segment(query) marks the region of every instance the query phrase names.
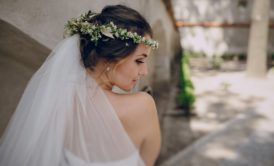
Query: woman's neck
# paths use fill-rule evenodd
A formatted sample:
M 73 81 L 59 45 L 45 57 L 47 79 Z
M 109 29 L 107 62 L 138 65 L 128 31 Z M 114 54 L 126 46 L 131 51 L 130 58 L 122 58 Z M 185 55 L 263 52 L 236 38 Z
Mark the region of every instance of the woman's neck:
M 97 83 L 102 89 L 108 91 L 112 91 L 113 84 L 112 86 L 112 84 L 108 78 L 106 74 L 106 69 L 102 66 L 97 65 L 94 69 L 95 70 L 87 69 L 88 76 L 89 74 Z

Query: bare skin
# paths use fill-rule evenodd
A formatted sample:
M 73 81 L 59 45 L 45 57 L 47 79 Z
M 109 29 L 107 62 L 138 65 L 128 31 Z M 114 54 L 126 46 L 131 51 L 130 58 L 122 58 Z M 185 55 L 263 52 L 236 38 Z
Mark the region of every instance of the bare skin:
M 116 64 L 107 64 L 103 62 L 98 64 L 93 72 L 89 71 L 91 75 L 99 84 L 102 88 L 109 99 L 110 102 L 113 106 L 127 133 L 136 147 L 139 151 L 142 158 L 147 166 L 153 166 L 159 154 L 161 141 L 160 135 L 160 131 L 156 108 L 154 100 L 149 94 L 143 92 L 139 92 L 132 94 L 118 94 L 113 92 L 112 88 L 114 85 L 126 91 L 128 91 L 133 88 L 140 77 L 145 75 L 148 73 L 146 64 L 145 59 L 149 56 L 150 48 L 140 43 L 139 45 L 134 53 Z

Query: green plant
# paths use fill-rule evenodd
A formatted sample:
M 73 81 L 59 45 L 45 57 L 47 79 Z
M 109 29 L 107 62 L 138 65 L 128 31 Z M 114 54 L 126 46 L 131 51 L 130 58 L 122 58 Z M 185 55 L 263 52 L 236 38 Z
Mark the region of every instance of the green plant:
M 182 108 L 186 109 L 187 113 L 191 113 L 190 112 L 193 107 L 195 100 L 194 87 L 190 77 L 189 58 L 186 54 L 183 53 L 181 57 L 180 70 L 180 74 L 179 85 L 180 89 L 179 93 L 176 98 L 177 105 L 181 108 Z
M 213 68 L 216 69 L 220 69 L 223 62 L 223 61 L 222 57 L 214 55 L 211 59 L 210 57 L 210 62 Z

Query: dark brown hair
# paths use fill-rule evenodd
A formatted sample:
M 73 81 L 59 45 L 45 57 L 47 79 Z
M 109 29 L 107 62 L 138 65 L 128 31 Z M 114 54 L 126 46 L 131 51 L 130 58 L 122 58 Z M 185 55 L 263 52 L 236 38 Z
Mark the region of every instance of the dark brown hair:
M 117 62 L 122 59 L 126 57 L 135 51 L 138 45 L 138 44 L 134 43 L 132 39 L 120 40 L 122 39 L 114 39 L 104 36 L 97 42 L 97 45 L 91 41 L 89 36 L 87 35 L 80 34 L 80 41 L 81 55 L 84 66 L 93 70 L 96 65 L 100 59 L 104 59 L 108 62 Z M 115 25 L 119 28 L 127 29 L 127 31 L 135 32 L 141 36 L 148 35 L 152 36 L 152 30 L 149 24 L 142 15 L 135 10 L 131 8 L 121 5 L 114 5 L 112 6 L 108 6 L 104 7 L 100 13 L 90 19 L 89 23 L 93 24 L 97 24 L 101 25 L 106 24 L 112 21 Z

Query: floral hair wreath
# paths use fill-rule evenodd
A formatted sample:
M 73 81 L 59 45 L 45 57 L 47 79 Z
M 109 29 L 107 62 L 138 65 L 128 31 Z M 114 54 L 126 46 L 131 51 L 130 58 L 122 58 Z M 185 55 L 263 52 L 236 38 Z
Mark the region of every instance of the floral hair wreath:
M 93 17 L 97 15 L 96 13 L 92 13 L 91 11 L 87 12 L 89 13 L 83 14 L 78 18 L 73 18 L 68 21 L 65 25 L 65 33 L 71 35 L 71 36 L 75 34 L 81 33 L 82 34 L 87 34 L 90 36 L 90 40 L 95 43 L 96 46 L 97 44 L 99 39 L 102 38 L 102 35 L 106 36 L 110 38 L 118 38 L 122 40 L 131 39 L 132 39 L 134 43 L 142 43 L 155 49 L 159 47 L 159 43 L 156 41 L 152 39 L 148 39 L 139 35 L 135 32 L 131 32 L 126 30 L 127 29 L 119 28 L 112 22 L 102 25 L 95 24 L 91 24 L 87 21 L 89 20 Z M 127 42 L 126 45 L 127 47 Z

